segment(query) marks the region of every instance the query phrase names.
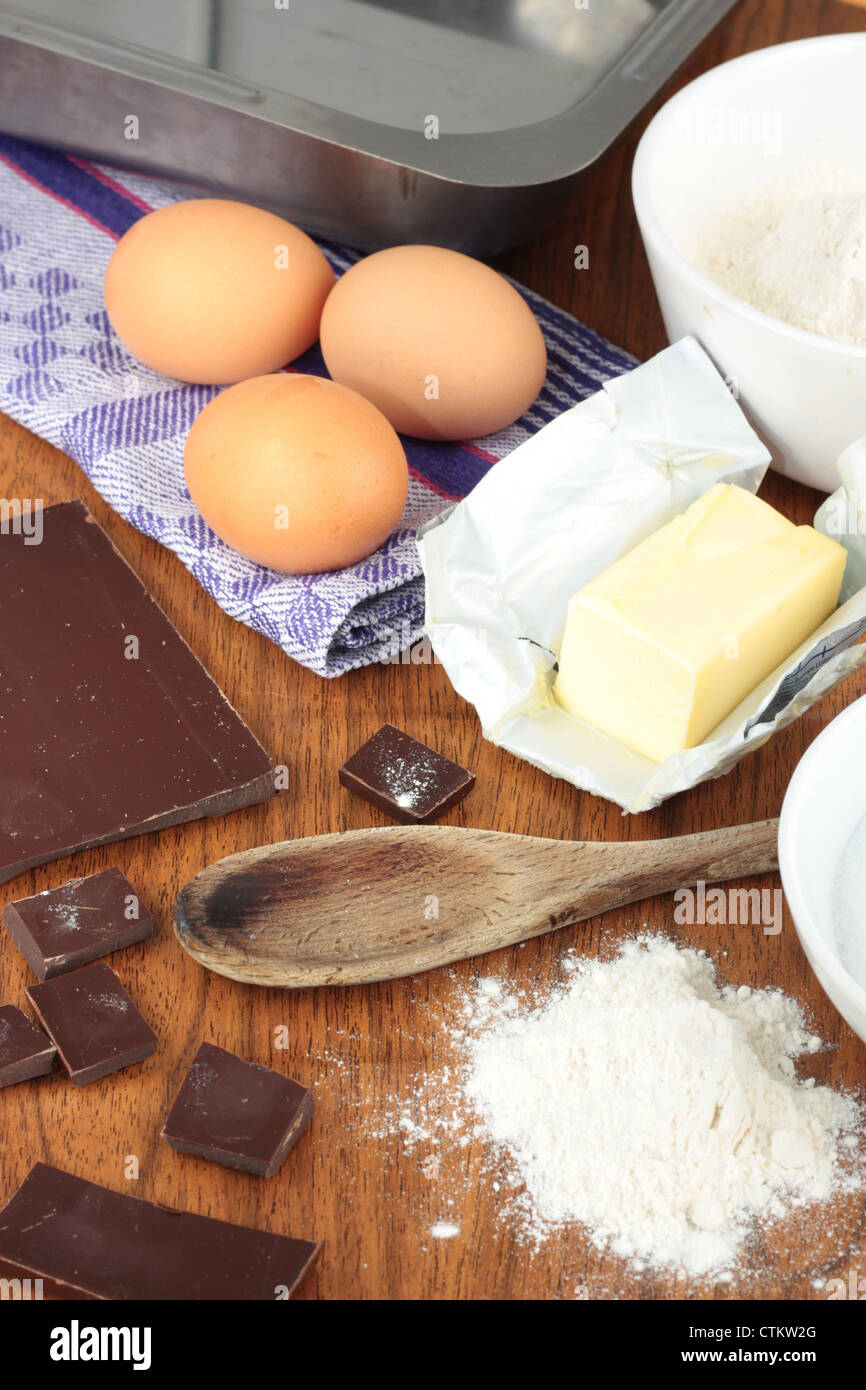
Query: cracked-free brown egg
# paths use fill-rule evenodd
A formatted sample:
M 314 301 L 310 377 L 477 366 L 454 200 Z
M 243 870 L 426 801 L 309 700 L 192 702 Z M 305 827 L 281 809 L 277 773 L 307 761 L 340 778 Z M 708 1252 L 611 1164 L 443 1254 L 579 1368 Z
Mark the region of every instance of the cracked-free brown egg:
M 304 232 L 273 213 L 243 203 L 217 199 L 192 199 L 164 207 L 142 217 L 121 238 L 108 264 L 105 279 L 105 303 L 112 326 L 131 353 L 156 371 L 191 383 L 223 385 L 279 370 L 309 348 L 318 336 L 322 306 L 334 283 L 334 274 L 319 248 Z
M 408 494 L 408 468 L 402 445 L 390 424 L 373 405 L 349 389 L 320 377 L 279 373 L 239 382 L 218 395 L 199 414 L 188 435 L 183 464 L 190 494 L 207 523 L 230 547 L 260 564 L 291 573 L 311 573 L 344 568 L 367 557 L 382 544 L 399 522 Z
M 485 264 L 460 253 L 432 246 L 406 245 L 377 252 L 356 263 L 338 281 L 323 309 L 320 333 L 322 352 L 331 377 L 371 400 L 400 432 L 431 439 L 453 440 L 477 438 L 507 427 L 528 409 L 538 394 L 546 373 L 546 350 L 540 327 L 526 302 L 508 281 Z

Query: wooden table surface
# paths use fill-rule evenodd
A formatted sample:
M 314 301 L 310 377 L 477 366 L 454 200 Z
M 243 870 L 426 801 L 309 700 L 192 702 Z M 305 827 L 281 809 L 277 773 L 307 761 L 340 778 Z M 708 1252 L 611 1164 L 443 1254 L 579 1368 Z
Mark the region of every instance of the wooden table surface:
M 637 839 L 699 830 L 777 815 L 791 771 L 812 739 L 843 706 L 866 691 L 866 675 L 860 673 L 723 779 L 699 787 L 638 818 L 623 818 L 616 807 L 552 779 L 482 740 L 476 717 L 436 664 L 380 665 L 328 682 L 294 664 L 269 642 L 228 618 L 207 598 L 179 561 L 114 516 L 71 460 L 6 419 L 0 422 L 0 495 L 85 500 L 272 755 L 290 770 L 291 788 L 265 806 L 94 850 L 28 873 L 4 886 L 3 901 L 118 863 L 155 911 L 155 938 L 112 959 L 160 1037 L 158 1053 L 143 1065 L 75 1091 L 61 1075 L 1 1092 L 0 1196 L 5 1201 L 35 1161 L 43 1159 L 110 1186 L 199 1212 L 324 1241 L 323 1257 L 299 1297 L 330 1299 L 571 1299 L 582 1285 L 590 1298 L 817 1297 L 812 1279 L 866 1268 L 865 1212 L 857 1203 L 837 1210 L 834 1221 L 792 1223 L 778 1247 L 765 1252 L 772 1273 L 760 1280 L 694 1289 L 672 1278 L 635 1274 L 591 1247 L 575 1228 L 535 1250 L 516 1239 L 491 1181 L 483 1145 L 442 1144 L 438 1180 L 423 1141 L 412 1154 L 389 1128 L 396 1097 L 408 1102 L 420 1077 L 439 1068 L 449 1045 L 440 1021 L 454 1016 L 462 992 L 481 972 L 533 987 L 553 978 L 563 950 L 603 950 L 644 924 L 711 951 L 723 980 L 782 988 L 803 1002 L 830 1048 L 814 1062 L 814 1074 L 838 1086 L 866 1084 L 866 1048 L 839 1018 L 809 969 L 787 912 L 780 935 L 765 936 L 760 926 L 675 928 L 670 898 L 648 901 L 463 966 L 379 987 L 289 992 L 257 990 L 209 974 L 182 953 L 171 931 L 171 905 L 182 884 L 215 858 L 269 841 L 385 823 L 379 812 L 339 788 L 338 763 L 387 719 L 477 771 L 476 789 L 447 822 L 559 838 Z M 632 208 L 629 177 L 635 143 L 661 96 L 596 168 L 551 230 L 500 260 L 499 266 L 644 359 L 666 344 Z M 163 1118 L 192 1054 L 204 1038 L 289 1072 L 316 1088 L 314 1124 L 276 1178 L 265 1181 L 174 1153 L 158 1137 Z M 726 58 L 785 39 L 866 27 L 866 10 L 830 0 L 743 0 L 661 95 Z M 772 474 L 761 494 L 796 521 L 811 521 L 819 497 Z M 0 999 L 22 1003 L 31 974 L 5 935 L 0 945 Z M 452 1240 L 430 1239 L 430 1225 L 443 1219 L 461 1228 Z M 572 248 L 579 242 L 590 247 L 590 270 L 574 270 Z M 289 1050 L 273 1051 L 274 1029 L 288 1028 Z M 130 1155 L 140 1160 L 137 1181 L 124 1176 Z

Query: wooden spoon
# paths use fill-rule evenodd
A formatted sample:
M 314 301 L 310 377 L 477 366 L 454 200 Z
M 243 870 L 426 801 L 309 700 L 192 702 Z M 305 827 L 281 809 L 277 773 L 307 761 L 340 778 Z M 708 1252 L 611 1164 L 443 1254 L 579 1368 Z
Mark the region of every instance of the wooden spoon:
M 568 842 L 450 826 L 390 827 L 324 835 L 270 845 L 229 856 L 203 870 L 182 890 L 174 909 L 175 930 L 182 947 L 205 967 L 242 982 L 289 988 L 374 982 L 410 975 L 512 944 L 622 905 L 692 884 L 748 877 L 777 867 L 777 821 L 771 820 L 669 839 L 613 843 Z

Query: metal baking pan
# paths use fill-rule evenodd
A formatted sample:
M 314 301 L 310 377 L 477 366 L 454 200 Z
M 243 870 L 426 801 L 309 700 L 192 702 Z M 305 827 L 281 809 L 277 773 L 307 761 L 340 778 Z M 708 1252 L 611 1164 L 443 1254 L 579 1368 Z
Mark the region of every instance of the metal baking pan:
M 280 210 L 312 231 L 365 249 L 409 240 L 431 242 L 488 255 L 531 235 L 562 201 L 576 177 L 596 160 L 730 6 L 734 0 L 377 0 L 75 0 L 0 0 L 0 129 L 107 162 L 166 176 Z

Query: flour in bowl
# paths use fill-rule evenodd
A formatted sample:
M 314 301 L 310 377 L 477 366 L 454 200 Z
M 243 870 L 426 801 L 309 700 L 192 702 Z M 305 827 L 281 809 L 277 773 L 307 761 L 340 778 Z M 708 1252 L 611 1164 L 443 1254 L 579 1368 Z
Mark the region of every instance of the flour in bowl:
M 684 250 L 695 265 L 731 294 L 764 312 L 791 325 L 844 342 L 866 346 L 866 176 L 838 171 L 807 171 L 771 185 L 758 195 L 743 197 L 717 208 L 694 229 Z

